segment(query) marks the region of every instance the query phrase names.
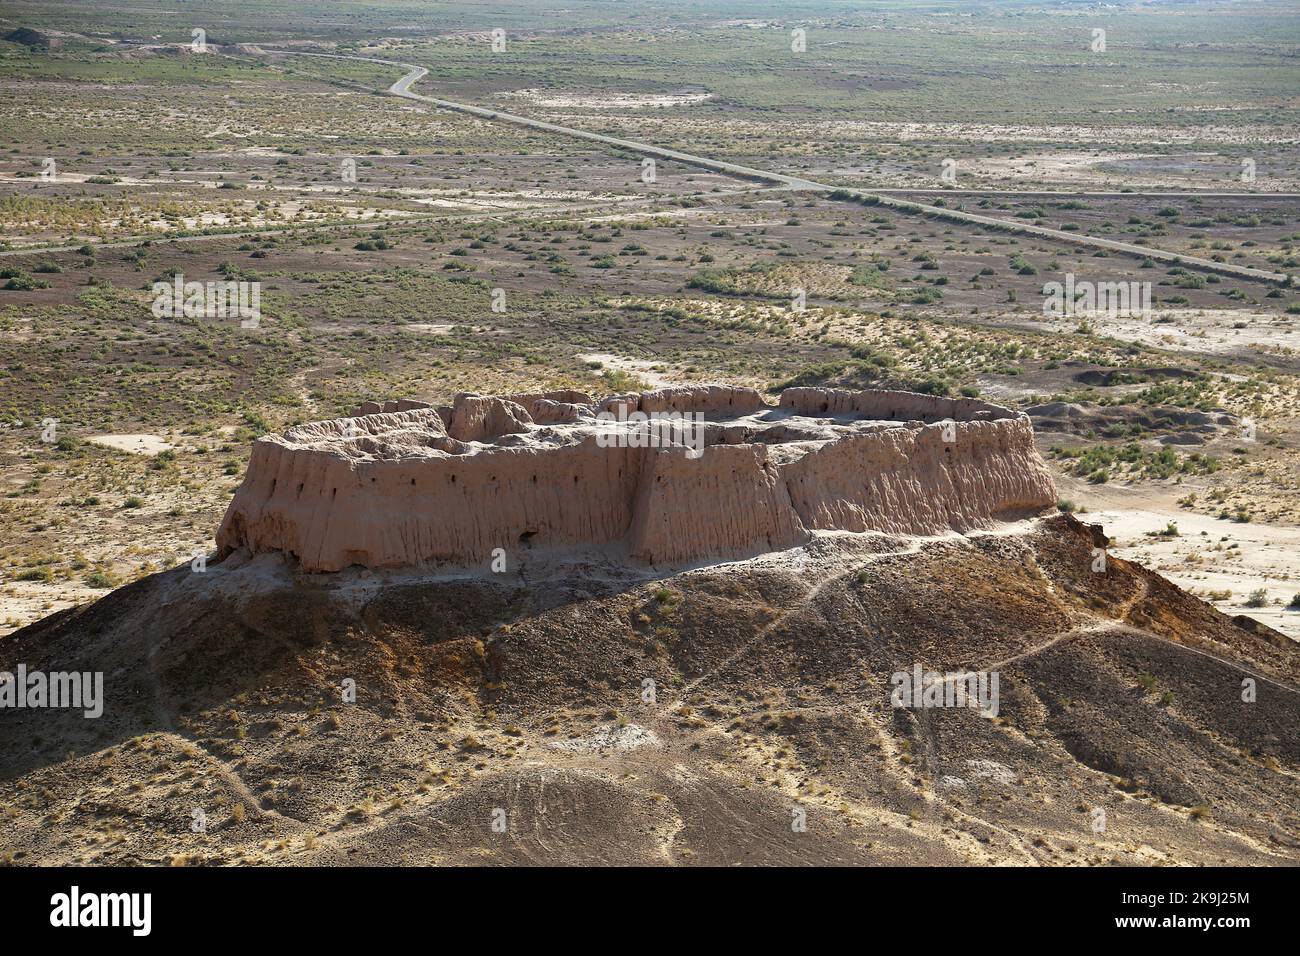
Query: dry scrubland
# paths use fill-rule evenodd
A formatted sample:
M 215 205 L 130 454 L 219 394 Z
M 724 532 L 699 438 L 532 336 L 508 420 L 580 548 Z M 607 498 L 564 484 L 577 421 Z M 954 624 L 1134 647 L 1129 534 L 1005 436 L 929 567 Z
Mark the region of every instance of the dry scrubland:
M 1134 483 L 1157 495 L 1160 509 L 1215 515 L 1230 541 L 1243 520 L 1291 526 L 1296 520 L 1297 323 L 1290 291 L 1227 278 L 1217 283 L 1115 256 L 1102 259 L 1032 241 L 897 215 L 857 217 L 834 202 L 757 190 L 741 198 L 705 193 L 693 206 L 627 216 L 403 225 L 346 235 L 326 233 L 38 254 L 6 259 L 48 287 L 2 293 L 7 496 L 0 507 L 13 546 L 5 561 L 10 628 L 101 587 L 173 565 L 207 545 L 247 459 L 249 440 L 271 428 L 341 414 L 370 397 L 407 396 L 444 402 L 460 389 L 507 393 L 548 386 L 615 391 L 646 383 L 724 380 L 767 388 L 785 384 L 875 385 L 978 395 L 1026 409 L 1045 408 L 1037 423 L 1040 447 L 1059 467 L 1068 501 L 1096 511 Z M 1043 278 L 1065 272 L 1152 282 L 1157 312 L 1102 336 L 1087 317 L 1047 321 L 1040 310 Z M 254 278 L 264 282 L 261 328 L 242 330 L 235 320 L 155 319 L 149 285 L 177 271 L 189 278 Z M 97 444 L 100 435 L 151 435 L 169 446 L 154 455 Z M 1300 230 L 1300 215 L 1270 200 L 1269 217 Z M 1290 601 L 1285 570 L 1271 576 L 1270 601 Z M 39 441 L 44 418 L 58 418 L 57 444 Z M 1226 601 L 1239 604 L 1265 582 L 1247 580 Z M 791 310 L 789 288 L 808 289 L 807 311 Z M 1229 415 L 1207 428 L 1193 419 L 1217 408 Z M 507 310 L 492 312 L 492 288 L 505 289 Z M 1050 407 L 1061 402 L 1083 409 L 1074 421 Z M 1244 420 L 1254 421 L 1256 441 L 1241 441 Z
M 417 91 L 846 186 L 889 187 L 930 203 L 1289 274 L 1300 256 L 1300 150 L 1292 6 L 1199 3 L 1107 13 L 1013 3 L 975 9 L 895 3 L 865 15 L 848 5 L 667 5 L 628 21 L 623 5 L 598 3 L 560 18 L 525 3 L 474 26 L 477 8 L 322 3 L 309 23 L 289 4 L 214 3 L 205 23 L 145 0 L 126 6 L 12 2 L 0 11 L 0 37 L 21 26 L 37 33 L 0 43 L 0 213 L 5 251 L 0 257 L 0 635 L 206 552 L 259 434 L 346 412 L 365 399 L 577 388 L 601 394 L 671 383 L 885 387 L 981 397 L 1029 412 L 1066 510 L 1105 524 L 1114 554 L 1144 563 L 1221 609 L 1300 637 L 1300 344 L 1300 290 L 762 186 L 664 161 L 646 184 L 639 156 L 417 105 L 381 94 L 401 71 L 373 64 L 270 55 L 239 43 L 378 56 L 429 68 Z M 1182 751 L 1165 774 L 1140 750 L 1164 683 L 1197 680 L 1168 646 L 1098 636 L 1043 662 L 1043 689 L 1001 737 L 957 767 L 918 753 L 937 732 L 854 715 L 825 690 L 872 663 L 858 658 L 825 672 L 826 687 L 790 691 L 791 648 L 777 646 L 753 683 L 686 699 L 670 714 L 631 716 L 611 689 L 635 672 L 616 649 L 653 659 L 671 688 L 730 658 L 730 617 L 777 619 L 801 584 L 778 569 L 760 583 L 722 577 L 596 596 L 626 625 L 586 671 L 554 665 L 555 693 L 502 690 L 503 655 L 538 654 L 582 622 L 564 601 L 539 610 L 517 595 L 482 593 L 483 615 L 428 637 L 416 626 L 425 598 L 396 599 L 365 648 L 388 682 L 366 710 L 335 715 L 325 703 L 345 648 L 277 644 L 265 672 L 304 682 L 301 698 L 243 686 L 176 712 L 194 687 L 177 677 L 149 690 L 166 723 L 139 716 L 70 746 L 80 757 L 41 752 L 31 786 L 13 784 L 9 859 L 155 861 L 356 859 L 405 838 L 402 806 L 432 799 L 456 820 L 488 799 L 475 781 L 536 755 L 569 760 L 578 804 L 608 805 L 594 770 L 627 734 L 654 733 L 675 753 L 708 752 L 719 775 L 786 796 L 814 789 L 862 859 L 954 859 L 1129 863 L 1232 859 L 1294 839 L 1295 824 L 1242 797 L 1240 816 L 1199 829 L 1205 765 L 1258 768 L 1295 759 L 1241 727 L 1220 752 Z M 629 799 L 663 830 L 635 853 L 689 863 L 666 836 L 726 808 L 767 806 L 719 781 L 681 781 L 666 755 Z M 262 282 L 260 328 L 233 320 L 154 318 L 150 285 L 177 275 Z M 1000 771 L 1048 737 L 1109 781 L 1045 774 L 1014 807 L 1038 807 L 1047 847 L 1002 832 Z M 1151 282 L 1152 312 L 1140 316 L 1044 318 L 1042 284 L 1069 273 L 1086 280 Z M 1165 594 L 1143 616 L 1078 582 L 1077 606 L 1032 623 L 1045 641 L 1093 612 L 1182 641 L 1198 611 Z M 1122 846 L 1075 841 L 1078 793 L 1095 787 L 1151 816 Z M 890 582 L 851 594 L 859 558 L 827 555 L 824 569 L 848 589 L 808 603 L 832 656 L 841 598 L 866 617 L 899 595 Z M 1082 729 L 1106 701 L 1096 685 L 1052 691 L 1078 655 L 1143 690 L 1120 700 L 1113 746 Z M 871 727 L 882 792 L 865 796 L 834 768 L 825 740 L 856 740 Z M 181 850 L 157 833 L 191 791 L 231 833 Z M 82 809 L 43 795 L 93 776 L 106 780 L 89 839 L 36 833 L 38 823 L 76 821 Z M 275 624 L 270 617 L 235 624 L 213 611 L 235 657 Z M 926 628 L 899 639 L 933 649 L 954 627 L 931 594 Z M 934 802 L 943 775 L 985 783 L 958 808 Z M 991 630 L 1013 635 L 1030 620 L 1018 600 L 988 612 Z M 682 842 L 697 859 L 720 859 L 728 840 L 716 833 Z M 992 560 L 967 574 L 974 594 L 1002 594 Z M 327 794 L 316 777 L 348 753 L 349 777 Z M 496 622 L 538 614 L 510 650 Z M 1218 649 L 1270 666 L 1267 652 L 1219 637 Z M 871 851 L 868 821 L 888 820 L 897 837 Z M 187 53 L 191 26 L 207 29 L 209 53 Z M 954 574 L 938 556 L 901 573 Z M 507 53 L 490 53 L 488 29 L 508 30 Z M 790 53 L 791 28 L 807 29 L 807 53 Z M 1095 26 L 1107 28 L 1107 53 L 1087 49 Z M 955 189 L 939 179 L 944 159 L 956 160 Z M 519 802 L 546 782 L 524 774 Z M 1025 545 L 1047 563 L 1058 544 Z M 1025 605 L 1048 600 L 1026 583 Z M 474 860 L 469 846 L 440 859 Z

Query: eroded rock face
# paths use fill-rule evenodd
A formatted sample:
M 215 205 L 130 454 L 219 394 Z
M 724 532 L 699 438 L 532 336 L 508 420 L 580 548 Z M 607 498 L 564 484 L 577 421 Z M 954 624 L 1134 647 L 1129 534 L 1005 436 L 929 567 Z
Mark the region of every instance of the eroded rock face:
M 501 435 L 526 433 L 533 421 L 531 416 L 522 406 L 508 400 L 496 397 L 472 395 L 458 395 L 453 407 L 448 432 L 455 439 L 465 442 L 486 442 Z
M 970 530 L 1045 509 L 1057 500 L 1050 472 L 1035 451 L 1028 417 L 985 402 L 899 392 L 788 388 L 773 407 L 754 389 L 712 385 L 619 396 L 598 402 L 576 391 L 500 397 L 463 394 L 441 410 L 418 402 L 367 403 L 356 417 L 303 425 L 256 441 L 248 472 L 217 533 L 218 551 L 285 552 L 308 571 L 336 571 L 351 565 L 392 567 L 433 563 L 487 564 L 496 549 L 577 548 L 602 550 L 615 559 L 662 565 L 738 557 L 795 546 L 818 530 L 920 534 Z M 673 428 L 658 427 L 666 416 L 688 416 Z

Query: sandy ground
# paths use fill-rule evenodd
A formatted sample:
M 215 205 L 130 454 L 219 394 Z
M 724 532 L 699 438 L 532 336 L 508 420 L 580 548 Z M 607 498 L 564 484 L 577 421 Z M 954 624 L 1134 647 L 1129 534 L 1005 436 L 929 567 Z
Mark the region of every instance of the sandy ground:
M 1100 127 L 1032 125 L 1011 125 L 837 120 L 820 124 L 828 136 L 851 135 L 869 139 L 936 142 L 946 141 L 1095 143 L 1107 147 L 1126 144 L 1146 148 L 1156 145 L 1271 143 L 1289 143 L 1294 140 L 1287 132 L 1260 126 L 1203 126 L 1181 129 L 1135 125 L 1118 127 Z M 1039 158 L 1044 160 L 1056 154 L 1043 152 Z
M 1071 332 L 1085 319 L 1097 334 L 1160 348 L 1205 353 L 1235 353 L 1247 348 L 1275 353 L 1300 348 L 1300 320 L 1293 316 L 1227 309 L 1159 309 L 1151 315 L 1109 316 L 1102 313 L 1081 314 L 1064 319 L 1044 321 L 1043 328 L 1054 331 Z
M 538 89 L 525 89 L 498 94 L 502 97 L 517 98 L 539 106 L 561 108 L 627 109 L 672 107 L 691 105 L 707 101 L 713 98 L 713 94 L 705 91 L 683 91 L 672 93 L 637 94 L 630 93 L 599 96 L 553 93 Z
M 93 589 L 70 583 L 61 583 L 56 586 L 20 581 L 9 581 L 0 591 L 0 638 L 21 627 L 41 619 L 66 608 L 95 601 L 107 594 L 107 589 Z
M 148 434 L 105 434 L 103 435 L 89 436 L 86 440 L 99 445 L 133 453 L 152 456 L 175 447 L 159 436 Z
M 665 372 L 663 364 L 644 360 L 624 358 L 610 353 L 588 353 L 576 355 L 577 360 L 587 363 L 598 363 L 606 368 L 628 373 L 636 376 L 653 388 L 659 388 L 686 383 L 684 379 Z
M 1017 157 L 989 157 L 967 160 L 959 166 L 959 173 L 968 172 L 977 177 L 997 179 L 1025 179 L 1075 185 L 1089 182 L 1116 179 L 1113 175 L 1099 168 L 1103 163 L 1149 158 L 1157 154 L 1139 153 L 1084 153 L 1050 152 L 1046 153 L 1033 153 Z
M 1300 594 L 1300 528 L 1240 522 L 1202 515 L 1181 508 L 1151 488 L 1124 488 L 1116 486 L 1080 494 L 1088 509 L 1080 520 L 1101 525 L 1113 541 L 1109 553 L 1145 565 L 1229 615 L 1244 614 L 1300 641 L 1300 611 L 1287 609 L 1294 595 Z M 1268 603 L 1262 607 L 1246 607 L 1249 597 L 1263 588 Z M 1177 536 L 1161 535 L 1172 523 L 1177 527 Z M 1230 596 L 1213 598 L 1210 592 L 1231 592 Z

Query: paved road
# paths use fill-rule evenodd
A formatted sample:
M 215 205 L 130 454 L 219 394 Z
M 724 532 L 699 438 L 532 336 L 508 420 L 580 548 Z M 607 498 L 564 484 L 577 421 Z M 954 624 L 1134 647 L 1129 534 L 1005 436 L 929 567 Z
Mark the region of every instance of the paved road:
M 407 99 L 486 119 L 616 147 L 646 156 L 665 159 L 752 180 L 773 183 L 790 189 L 823 193 L 831 197 L 941 220 L 973 224 L 1011 233 L 1045 239 L 1078 247 L 1105 250 L 1242 278 L 1278 283 L 1291 282 L 1289 275 L 1196 257 L 1136 244 L 1075 233 L 898 198 L 885 190 L 864 190 L 825 184 L 802 178 L 718 160 L 644 143 L 559 125 L 519 115 L 414 93 L 410 87 L 429 74 L 426 68 L 385 59 L 329 54 L 266 50 L 294 55 L 368 62 L 405 69 L 407 73 L 390 86 L 388 92 Z
M 1016 234 L 1036 237 L 1083 248 L 1100 249 L 1237 277 L 1276 283 L 1293 282 L 1289 275 L 1195 257 L 1141 245 L 1085 235 L 898 198 L 894 192 L 926 192 L 922 190 L 866 190 L 825 184 L 802 178 L 542 121 L 529 117 L 413 93 L 411 86 L 428 75 L 427 68 L 380 58 L 275 50 L 249 45 L 249 52 L 365 62 L 405 69 L 406 73 L 389 87 L 388 92 L 396 96 L 485 119 L 615 147 L 649 157 L 659 158 L 794 190 L 823 193 L 837 199 L 948 221 L 972 224 Z M 25 250 L 11 250 L 0 255 L 22 255 Z M 41 251 L 61 251 L 71 246 L 48 248 Z M 1088 194 L 1052 193 L 1043 195 L 1067 196 Z M 132 245 L 136 240 L 121 240 L 117 245 Z M 218 236 L 190 237 L 194 239 L 210 239 Z M 1120 193 L 1123 197 L 1146 194 Z
M 317 54 L 294 51 L 266 51 L 290 53 L 294 55 L 368 62 L 402 68 L 409 71 L 389 88 L 388 92 L 401 97 L 489 120 L 508 123 L 572 138 L 578 138 L 638 153 L 754 180 L 774 183 L 788 188 L 824 192 L 835 188 L 800 178 L 686 153 L 652 145 L 559 125 L 519 115 L 413 93 L 409 88 L 428 74 L 428 69 L 390 60 L 334 54 Z
M 1260 192 L 1154 191 L 1113 190 L 1109 191 L 1071 191 L 1049 190 L 940 188 L 930 187 L 893 187 L 875 189 L 874 192 L 884 194 L 916 194 L 985 196 L 1068 199 L 1077 198 L 1238 198 L 1261 199 L 1300 199 L 1300 193 L 1282 192 Z
M 880 205 L 939 219 L 977 224 L 1012 233 L 1037 237 L 1086 248 L 1103 249 L 1145 259 L 1190 267 L 1231 276 L 1275 283 L 1291 283 L 1291 275 L 1221 262 L 1136 244 L 1089 236 L 987 216 L 878 195 L 853 191 L 854 197 L 869 205 Z

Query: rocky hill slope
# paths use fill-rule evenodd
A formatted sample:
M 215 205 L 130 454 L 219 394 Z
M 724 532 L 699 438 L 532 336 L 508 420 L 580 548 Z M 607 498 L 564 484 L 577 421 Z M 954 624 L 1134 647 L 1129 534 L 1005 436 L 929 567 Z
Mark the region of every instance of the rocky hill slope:
M 99 720 L 67 710 L 0 710 L 0 852 L 9 863 L 483 863 L 1294 864 L 1300 861 L 1296 776 L 1300 763 L 1300 652 L 1285 637 L 1227 618 L 1144 569 L 1113 558 L 1098 567 L 1099 534 L 1066 514 L 971 533 L 926 537 L 815 531 L 806 544 L 774 554 L 670 574 L 619 564 L 534 564 L 525 573 L 436 575 L 418 569 L 308 574 L 278 553 L 156 574 L 86 607 L 59 613 L 0 642 L 0 667 L 103 671 L 107 700 Z M 891 680 L 917 666 L 942 672 L 977 670 L 1001 675 L 996 717 L 967 708 L 893 707 Z

